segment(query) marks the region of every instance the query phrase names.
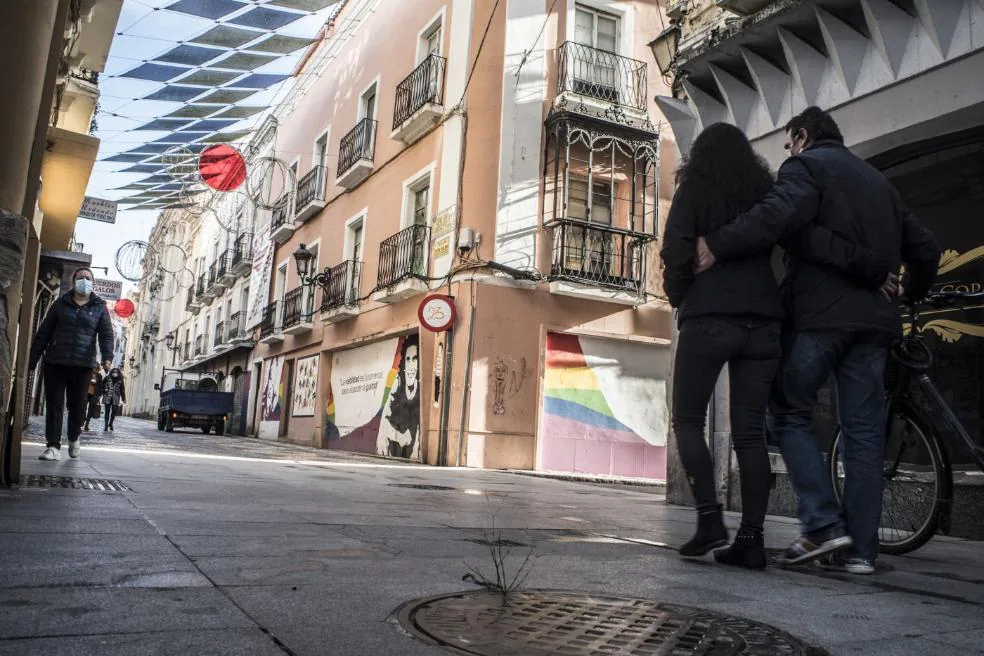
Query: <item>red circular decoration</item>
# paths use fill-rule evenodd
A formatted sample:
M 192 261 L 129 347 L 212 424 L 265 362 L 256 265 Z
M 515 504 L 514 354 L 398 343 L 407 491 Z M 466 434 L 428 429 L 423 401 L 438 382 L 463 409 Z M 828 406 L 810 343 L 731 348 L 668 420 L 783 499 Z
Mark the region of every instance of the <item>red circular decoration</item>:
M 133 302 L 128 299 L 121 299 L 115 302 L 114 310 L 118 317 L 125 319 L 131 316 L 135 313 L 135 306 Z
M 203 182 L 210 187 L 218 191 L 225 192 L 233 191 L 243 184 L 246 178 L 246 164 L 244 158 L 238 150 L 228 145 L 222 144 L 211 146 L 202 151 L 199 157 L 199 170 Z
M 445 332 L 452 328 L 456 318 L 456 310 L 454 299 L 449 296 L 436 294 L 425 297 L 421 302 L 418 308 L 418 319 L 424 328 L 432 332 Z

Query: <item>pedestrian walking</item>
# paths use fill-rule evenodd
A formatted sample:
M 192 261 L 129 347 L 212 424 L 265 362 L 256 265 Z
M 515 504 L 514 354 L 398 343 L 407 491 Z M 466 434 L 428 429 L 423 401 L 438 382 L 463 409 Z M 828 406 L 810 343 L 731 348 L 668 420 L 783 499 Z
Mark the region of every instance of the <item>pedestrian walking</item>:
M 83 431 L 90 431 L 90 419 L 98 419 L 100 415 L 100 404 L 103 378 L 102 373 L 103 369 L 100 367 L 94 367 L 91 372 L 87 394 L 85 422 L 83 427 Z
M 661 256 L 664 267 L 664 289 L 677 314 L 680 329 L 672 393 L 672 424 L 680 455 L 696 500 L 698 518 L 696 535 L 679 550 L 684 557 L 698 557 L 727 544 L 729 538 L 716 493 L 712 463 L 703 432 L 708 403 L 724 364 L 728 364 L 731 389 L 730 408 L 733 445 L 739 466 L 742 501 L 742 521 L 733 545 L 714 554 L 718 562 L 760 570 L 766 566 L 763 531 L 772 476 L 764 433 L 766 407 L 773 379 L 780 362 L 780 323 L 783 313 L 778 284 L 771 265 L 771 246 L 744 258 L 727 261 L 697 276 L 697 237 L 709 234 L 765 197 L 774 184 L 771 172 L 738 128 L 725 124 L 713 124 L 698 136 L 678 174 L 678 185 L 665 228 Z M 815 257 L 830 260 L 832 266 L 861 266 L 855 260 L 871 257 L 853 244 L 817 229 Z
M 73 289 L 60 297 L 53 303 L 37 331 L 32 344 L 29 366 L 32 371 L 44 356 L 45 362 L 43 376 L 46 403 L 45 418 L 46 448 L 40 457 L 41 460 L 51 461 L 60 459 L 62 424 L 65 406 L 68 411 L 67 434 L 70 458 L 78 457 L 80 448 L 79 439 L 83 423 L 87 390 L 96 360 L 97 345 L 106 366 L 113 354 L 114 336 L 111 322 L 105 302 L 93 293 L 93 274 L 89 268 L 80 268 L 73 275 Z
M 110 431 L 114 431 L 114 421 L 117 415 L 122 412 L 122 404 L 126 402 L 125 384 L 120 368 L 113 368 L 107 377 L 103 380 L 102 395 L 102 401 L 104 408 L 105 415 L 104 426 L 104 432 Z
M 936 275 L 941 250 L 933 236 L 904 205 L 895 187 L 876 169 L 846 149 L 839 126 L 826 112 L 811 106 L 786 125 L 788 158 L 780 169 L 775 187 L 762 201 L 698 243 L 699 269 L 717 263 L 739 262 L 784 240 L 786 247 L 783 292 L 789 314 L 788 330 L 784 335 L 784 355 L 770 403 L 770 430 L 777 439 L 796 494 L 802 535 L 788 547 L 780 562 L 789 566 L 823 558 L 824 566 L 861 575 L 875 572 L 882 496 L 886 410 L 883 378 L 889 347 L 901 334 L 900 312 L 895 302 L 899 289 L 897 275 L 903 261 L 908 269 L 902 286 L 911 301 L 926 295 Z M 823 446 L 813 433 L 813 412 L 819 391 L 832 373 L 835 377 L 838 418 L 844 438 L 845 481 L 842 508 L 838 506 L 824 462 Z M 798 233 L 806 226 L 820 226 L 873 253 L 878 267 L 856 267 L 847 274 L 804 257 L 803 238 Z

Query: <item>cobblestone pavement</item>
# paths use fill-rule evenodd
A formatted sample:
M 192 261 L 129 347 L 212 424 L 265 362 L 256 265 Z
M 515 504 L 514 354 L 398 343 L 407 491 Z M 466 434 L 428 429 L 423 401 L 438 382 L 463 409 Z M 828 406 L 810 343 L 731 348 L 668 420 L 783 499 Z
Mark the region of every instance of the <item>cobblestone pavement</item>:
M 158 432 L 152 423 L 120 418 L 114 434 L 84 434 L 81 458 L 50 463 L 36 460 L 43 446 L 36 419 L 24 441 L 24 475 L 32 485 L 0 493 L 0 655 L 45 654 L 440 654 L 449 652 L 412 636 L 396 623 L 394 611 L 410 600 L 477 589 L 463 578 L 473 567 L 492 577 L 490 541 L 512 546 L 504 565 L 511 574 L 531 552 L 533 566 L 523 588 L 649 600 L 651 607 L 681 604 L 741 618 L 729 626 L 763 622 L 834 654 L 984 654 L 984 550 L 981 543 L 939 538 L 909 557 L 883 559 L 887 571 L 867 578 L 805 570 L 752 573 L 715 566 L 711 561 L 683 561 L 673 552 L 692 532 L 692 511 L 665 505 L 652 491 L 455 468 L 436 468 L 241 438 Z M 30 476 L 121 481 L 129 491 L 111 492 L 33 486 L 48 481 Z M 769 547 L 781 547 L 797 532 L 793 522 L 771 517 L 766 528 Z

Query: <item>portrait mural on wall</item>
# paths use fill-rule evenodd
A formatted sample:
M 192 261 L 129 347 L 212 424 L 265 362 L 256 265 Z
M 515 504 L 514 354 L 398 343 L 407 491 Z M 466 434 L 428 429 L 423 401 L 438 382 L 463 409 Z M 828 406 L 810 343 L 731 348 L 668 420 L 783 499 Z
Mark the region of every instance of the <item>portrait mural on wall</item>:
M 265 422 L 279 422 L 281 418 L 281 411 L 283 392 L 282 376 L 284 360 L 284 356 L 278 356 L 265 362 L 264 382 L 262 390 L 261 418 Z
M 352 451 L 412 459 L 420 459 L 420 371 L 419 336 L 414 334 L 368 345 L 334 354 L 328 400 L 326 405 L 325 448 Z
M 318 381 L 318 369 L 321 357 L 317 354 L 309 357 L 298 359 L 295 377 L 292 402 L 292 417 L 311 417 L 315 415 Z

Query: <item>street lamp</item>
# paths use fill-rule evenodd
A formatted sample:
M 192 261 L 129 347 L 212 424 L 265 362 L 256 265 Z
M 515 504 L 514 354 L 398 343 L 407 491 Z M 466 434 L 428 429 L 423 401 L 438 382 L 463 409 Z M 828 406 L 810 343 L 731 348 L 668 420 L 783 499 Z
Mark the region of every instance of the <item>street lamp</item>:
M 314 314 L 313 307 L 314 294 L 313 289 L 316 285 L 322 289 L 324 294 L 330 293 L 328 288 L 330 283 L 330 269 L 326 267 L 323 271 L 312 276 L 312 266 L 315 256 L 303 243 L 293 252 L 293 254 L 300 283 L 303 287 L 312 288 L 310 299 L 311 303 L 311 312 L 304 316 L 309 317 Z
M 680 34 L 680 26 L 677 24 L 672 24 L 657 36 L 653 41 L 648 44 L 655 58 L 660 73 L 665 76 L 670 70 L 676 58 L 677 50 Z
M 172 366 L 174 366 L 176 362 L 176 355 L 181 349 L 181 344 L 175 344 L 177 339 L 174 332 L 169 332 L 165 338 L 166 349 L 172 352 Z

